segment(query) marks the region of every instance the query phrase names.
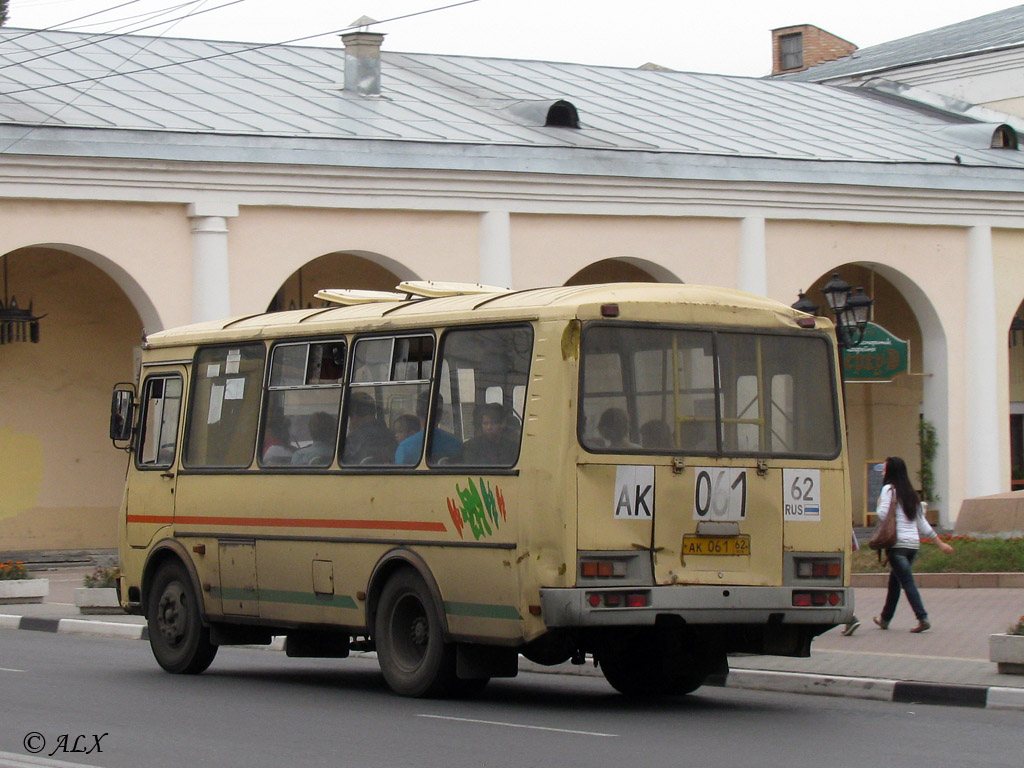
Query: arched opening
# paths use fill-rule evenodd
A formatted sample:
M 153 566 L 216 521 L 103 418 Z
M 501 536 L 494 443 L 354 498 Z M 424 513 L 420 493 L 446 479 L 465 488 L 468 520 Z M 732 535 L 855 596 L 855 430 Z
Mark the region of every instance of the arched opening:
M 105 262 L 101 256 L 89 261 L 62 248 L 47 245 L 22 248 L 0 256 L 7 264 L 9 289 L 26 307 L 30 297 L 39 316 L 39 343 L 11 343 L 0 346 L 0 483 L 0 541 L 5 551 L 67 549 L 86 550 L 115 548 L 117 532 L 116 513 L 123 493 L 125 453 L 114 450 L 107 438 L 112 384 L 135 380 L 133 350 L 139 346 L 144 322 L 129 297 L 112 276 L 92 262 Z
M 617 282 L 653 282 L 676 283 L 683 282 L 663 267 L 653 263 L 630 257 L 605 259 L 584 267 L 566 281 L 565 285 L 570 286 Z
M 1011 490 L 1024 490 L 1024 301 L 1018 307 L 1010 326 L 1008 337 L 1009 348 L 1008 353 L 1009 387 Z
M 846 377 L 845 390 L 848 446 L 849 450 L 854 525 L 873 524 L 875 500 L 868 491 L 870 470 L 888 456 L 898 455 L 904 458 L 919 490 L 929 474 L 936 480 L 930 489 L 929 520 L 938 522 L 945 473 L 942 458 L 937 455 L 924 467 L 919 443 L 922 426 L 934 428 L 940 440 L 947 434 L 944 397 L 935 396 L 945 387 L 935 387 L 935 379 L 945 380 L 944 338 L 937 324 L 929 320 L 927 301 L 904 275 L 881 265 L 847 263 L 830 270 L 818 277 L 806 292 L 807 298 L 820 306 L 818 313 L 834 321 L 821 290 L 835 272 L 853 287 L 861 287 L 874 300 L 871 321 L 892 336 L 908 343 L 906 365 L 902 365 L 893 349 L 895 345 L 883 340 L 857 348 L 852 354 L 862 356 L 857 364 L 862 370 Z M 891 364 L 898 373 L 864 370 L 865 366 L 886 366 Z
M 391 291 L 403 280 L 417 279 L 416 275 L 397 262 L 380 255 L 356 251 L 328 253 L 310 261 L 291 274 L 282 284 L 268 306 L 270 312 L 321 305 L 319 301 L 313 298 L 317 291 L 329 288 L 340 288 Z

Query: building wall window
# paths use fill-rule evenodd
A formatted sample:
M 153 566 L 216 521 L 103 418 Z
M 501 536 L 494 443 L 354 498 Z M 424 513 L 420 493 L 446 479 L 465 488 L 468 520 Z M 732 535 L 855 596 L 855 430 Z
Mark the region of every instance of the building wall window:
M 780 44 L 781 70 L 799 69 L 803 67 L 803 48 L 802 33 L 795 33 L 780 36 Z

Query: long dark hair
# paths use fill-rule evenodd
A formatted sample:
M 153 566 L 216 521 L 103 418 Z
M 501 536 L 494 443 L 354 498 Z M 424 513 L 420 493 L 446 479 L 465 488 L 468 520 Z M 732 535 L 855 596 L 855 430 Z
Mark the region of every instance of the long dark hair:
M 912 521 L 916 518 L 919 508 L 920 500 L 910 481 L 906 465 L 902 458 L 893 456 L 886 459 L 885 470 L 883 484 L 892 486 L 907 519 Z

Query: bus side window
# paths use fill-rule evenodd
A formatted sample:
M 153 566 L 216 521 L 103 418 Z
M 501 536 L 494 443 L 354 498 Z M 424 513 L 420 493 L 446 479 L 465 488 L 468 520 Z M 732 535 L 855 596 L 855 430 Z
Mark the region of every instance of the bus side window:
M 137 463 L 140 468 L 148 468 L 161 469 L 170 467 L 174 462 L 177 444 L 177 434 L 180 412 L 182 389 L 182 379 L 178 376 L 150 376 L 143 387 L 142 414 L 140 421 L 140 434 Z
M 413 467 L 418 464 L 422 453 L 424 430 L 434 358 L 435 341 L 431 334 L 412 334 L 403 336 L 372 337 L 358 339 L 353 348 L 352 380 L 349 386 L 341 463 L 346 466 L 378 466 L 394 464 Z
M 190 397 L 184 453 L 184 466 L 192 468 L 243 468 L 251 465 L 255 447 L 264 370 L 265 346 L 259 343 L 202 348 L 197 351 L 193 367 L 192 393 Z
M 428 463 L 432 466 L 455 462 L 467 465 L 491 467 L 511 467 L 516 463 L 520 449 L 526 388 L 533 343 L 532 329 L 527 325 L 449 331 L 444 338 L 439 403 L 443 402 L 446 409 L 437 420 L 429 441 L 430 449 Z M 457 451 L 450 443 L 452 437 L 461 443 Z
M 280 343 L 273 346 L 260 442 L 259 462 L 262 467 L 327 467 L 333 463 L 337 440 L 346 350 L 346 344 L 343 338 L 320 342 Z

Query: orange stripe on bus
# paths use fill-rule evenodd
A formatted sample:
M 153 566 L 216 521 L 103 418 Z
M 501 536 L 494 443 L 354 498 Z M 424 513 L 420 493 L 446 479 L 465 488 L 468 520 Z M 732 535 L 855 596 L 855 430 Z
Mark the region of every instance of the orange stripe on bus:
M 428 522 L 381 520 L 318 519 L 261 518 L 197 516 L 140 515 L 127 515 L 127 523 L 177 524 L 188 525 L 211 525 L 245 527 L 280 527 L 388 530 L 446 532 L 446 527 L 443 522 Z

